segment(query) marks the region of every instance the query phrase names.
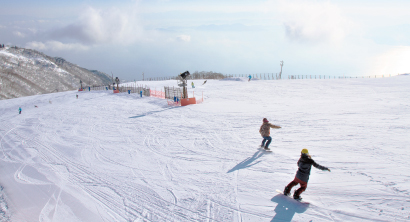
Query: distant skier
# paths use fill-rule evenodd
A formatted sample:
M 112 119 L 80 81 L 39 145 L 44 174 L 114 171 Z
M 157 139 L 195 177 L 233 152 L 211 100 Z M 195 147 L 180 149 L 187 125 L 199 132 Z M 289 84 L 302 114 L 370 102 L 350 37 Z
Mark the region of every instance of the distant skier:
M 20 106 L 19 109 L 19 114 L 21 114 L 22 110 Z
M 285 188 L 283 194 L 289 196 L 290 192 L 293 187 L 300 183 L 300 188 L 296 190 L 295 191 L 293 197 L 296 200 L 301 201 L 302 199 L 299 195 L 306 190 L 312 165 L 317 168 L 321 170 L 326 170 L 330 172 L 330 169 L 326 167 L 320 165 L 315 162 L 311 157 L 307 149 L 302 149 L 301 154 L 301 156 L 297 163 L 298 167 L 298 170 L 295 177 L 293 181 L 288 184 Z
M 263 123 L 261 126 L 259 131 L 260 133 L 263 138 L 263 140 L 261 144 L 261 148 L 264 148 L 265 150 L 269 150 L 269 146 L 272 140 L 271 136 L 270 135 L 270 128 L 282 128 L 279 126 L 277 126 L 270 123 L 269 122 L 266 118 L 263 119 Z M 266 146 L 265 144 L 266 142 Z
M 192 88 L 195 88 L 193 81 L 192 83 L 191 81 L 191 84 Z
M 77 100 L 78 98 L 78 93 L 76 96 Z
M 202 85 L 204 85 L 207 81 L 206 79 Z
M 248 82 L 251 81 L 252 76 L 250 75 L 249 74 L 248 79 L 249 77 Z

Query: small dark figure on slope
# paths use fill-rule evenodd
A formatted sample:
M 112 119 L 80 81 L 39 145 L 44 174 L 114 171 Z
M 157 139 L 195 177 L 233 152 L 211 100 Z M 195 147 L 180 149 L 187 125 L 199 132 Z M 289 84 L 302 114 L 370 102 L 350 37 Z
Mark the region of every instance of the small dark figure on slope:
M 289 196 L 292 188 L 298 184 L 300 184 L 300 188 L 296 190 L 295 191 L 293 197 L 296 200 L 301 201 L 302 199 L 300 195 L 300 194 L 306 190 L 308 181 L 309 179 L 311 168 L 312 165 L 317 168 L 321 170 L 326 170 L 330 172 L 330 169 L 326 167 L 320 165 L 315 162 L 311 157 L 307 149 L 302 149 L 301 154 L 301 156 L 297 163 L 298 167 L 298 170 L 295 177 L 293 181 L 288 184 L 285 188 L 283 194 Z
M 261 148 L 264 148 L 265 150 L 269 150 L 269 146 L 272 140 L 272 139 L 270 135 L 270 128 L 282 128 L 279 126 L 277 126 L 270 123 L 269 122 L 266 118 L 263 119 L 263 123 L 261 126 L 259 131 L 261 135 L 263 138 L 263 140 L 261 144 Z

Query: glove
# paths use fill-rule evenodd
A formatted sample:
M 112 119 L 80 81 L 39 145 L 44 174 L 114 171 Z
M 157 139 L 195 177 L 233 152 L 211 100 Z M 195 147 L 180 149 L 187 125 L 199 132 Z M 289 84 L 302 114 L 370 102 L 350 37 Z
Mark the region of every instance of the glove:
M 332 171 L 330 169 L 326 169 L 330 172 Z

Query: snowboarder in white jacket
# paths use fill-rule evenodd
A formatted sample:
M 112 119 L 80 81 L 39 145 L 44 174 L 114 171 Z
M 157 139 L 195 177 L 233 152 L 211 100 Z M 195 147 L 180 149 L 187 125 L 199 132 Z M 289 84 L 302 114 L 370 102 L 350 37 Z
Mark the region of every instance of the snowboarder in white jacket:
M 272 139 L 270 135 L 270 128 L 282 128 L 279 126 L 277 126 L 270 123 L 269 122 L 266 118 L 263 119 L 263 123 L 261 126 L 259 131 L 261 135 L 263 138 L 263 140 L 261 144 L 261 148 L 264 148 L 265 150 L 269 150 L 269 146 L 272 140 Z
M 300 188 L 296 190 L 295 191 L 293 197 L 296 200 L 301 201 L 302 199 L 299 195 L 306 190 L 308 181 L 309 179 L 311 168 L 312 165 L 317 168 L 321 170 L 326 170 L 330 172 L 330 169 L 326 167 L 320 165 L 315 162 L 311 157 L 307 149 L 302 149 L 301 154 L 301 156 L 297 163 L 298 167 L 298 170 L 295 177 L 293 181 L 288 184 L 285 188 L 283 194 L 289 196 L 290 194 L 291 189 L 298 184 L 300 184 Z

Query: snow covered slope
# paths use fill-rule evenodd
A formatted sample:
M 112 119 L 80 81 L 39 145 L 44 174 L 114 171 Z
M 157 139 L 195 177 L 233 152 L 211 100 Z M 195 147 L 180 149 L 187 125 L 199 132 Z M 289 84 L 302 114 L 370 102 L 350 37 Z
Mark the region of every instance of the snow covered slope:
M 110 84 L 111 78 L 105 74 L 95 70 L 91 71 L 80 67 L 61 58 L 48 56 L 35 50 L 20 48 L 5 47 L 0 49 L 0 99 L 6 99 L 33 95 L 72 90 L 80 87 L 80 79 L 84 82 L 83 86 L 88 85 L 99 85 Z
M 293 80 L 269 81 L 223 81 L 209 80 L 202 86 L 203 80 L 195 80 L 195 96 L 205 95 L 203 104 L 168 108 L 166 100 L 123 93 L 114 95 L 111 91 L 77 92 L 62 92 L 0 101 L 0 184 L 3 188 L 2 211 L 0 215 L 13 221 L 408 221 L 410 214 L 410 173 L 409 169 L 410 149 L 410 75 L 379 79 Z M 301 205 L 276 193 L 276 188 L 281 190 L 294 178 L 297 167 L 296 163 L 303 148 L 307 148 L 316 162 L 330 168 L 330 173 L 313 168 L 307 190 L 301 195 L 310 205 Z M 270 147 L 274 152 L 268 153 L 258 150 L 261 139 L 258 131 L 264 117 L 283 128 L 271 130 L 273 141 Z M 177 85 L 176 81 L 139 82 L 154 88 Z M 20 116 L 17 110 L 20 105 L 23 110 Z

